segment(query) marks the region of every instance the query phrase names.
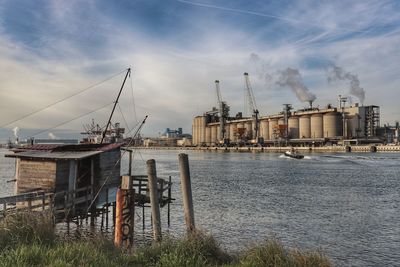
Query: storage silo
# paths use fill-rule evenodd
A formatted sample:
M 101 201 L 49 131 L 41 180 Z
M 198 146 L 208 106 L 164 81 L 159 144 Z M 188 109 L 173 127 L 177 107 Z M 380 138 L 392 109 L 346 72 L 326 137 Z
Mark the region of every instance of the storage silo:
M 229 125 L 229 136 L 230 142 L 234 142 L 233 143 L 237 141 L 236 138 L 235 134 L 236 130 L 236 123 L 231 122 Z
M 215 126 L 217 127 L 217 142 L 218 144 L 221 139 L 220 125 Z
M 342 123 L 341 114 L 337 112 L 331 112 L 323 115 L 323 125 L 324 137 L 327 138 L 342 136 Z
M 217 125 L 213 125 L 212 127 L 211 125 L 211 145 L 213 145 L 217 143 Z
M 262 132 L 261 130 L 260 134 L 263 138 L 264 140 L 268 140 L 270 139 L 269 130 L 269 125 L 268 120 L 264 120 L 260 121 L 260 129 L 262 129 Z
M 207 117 L 204 116 L 200 117 L 200 128 L 199 132 L 200 134 L 199 143 L 201 144 L 205 143 L 205 136 L 206 122 L 206 118 Z
M 288 122 L 288 134 L 290 138 L 295 139 L 299 138 L 299 118 L 296 116 L 291 116 L 293 117 L 289 117 Z
M 310 131 L 311 133 L 310 124 L 310 116 L 308 115 L 304 115 L 299 118 L 299 137 L 302 138 L 310 138 L 311 136 Z
M 323 138 L 323 132 L 324 134 L 323 125 L 323 115 L 319 113 L 317 114 L 313 114 L 311 117 L 311 124 L 310 122 L 311 128 L 311 138 Z
M 197 145 L 197 131 L 196 133 L 197 129 L 196 127 L 197 125 L 197 120 L 195 116 L 192 123 L 192 141 L 193 145 Z
M 278 119 L 270 119 L 269 122 L 269 140 L 273 140 L 277 138 L 276 137 L 274 134 L 274 129 L 276 129 L 278 125 Z
M 285 119 L 283 118 L 279 118 L 278 121 L 278 125 L 285 125 Z
M 244 123 L 245 129 L 246 129 L 245 132 L 246 136 L 251 139 L 252 137 L 253 132 L 252 127 L 252 122 L 250 121 L 248 121 Z
M 205 132 L 205 141 L 207 146 L 210 146 L 211 144 L 211 127 L 209 126 L 207 126 Z

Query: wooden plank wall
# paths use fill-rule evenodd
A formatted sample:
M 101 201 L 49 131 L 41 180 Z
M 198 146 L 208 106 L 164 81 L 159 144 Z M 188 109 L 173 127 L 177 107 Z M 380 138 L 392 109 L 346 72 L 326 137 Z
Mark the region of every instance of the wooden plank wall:
M 39 188 L 45 190 L 54 190 L 55 186 L 56 170 L 56 162 L 35 161 L 35 160 L 22 159 L 18 162 L 19 166 L 17 168 L 18 171 L 17 176 L 17 194 L 28 192 Z
M 97 167 L 95 164 L 95 169 L 99 170 L 98 174 L 95 177 L 97 184 L 97 185 L 101 186 L 104 182 L 107 178 L 107 181 L 106 185 L 110 185 L 119 184 L 120 182 L 120 161 L 114 169 L 114 167 L 115 163 L 120 159 L 121 153 L 120 148 L 113 150 L 105 152 L 99 155 L 99 159 Z
M 57 161 L 56 180 L 56 185 L 55 183 L 56 191 L 56 192 L 69 190 L 68 189 L 68 185 L 69 171 L 69 161 Z

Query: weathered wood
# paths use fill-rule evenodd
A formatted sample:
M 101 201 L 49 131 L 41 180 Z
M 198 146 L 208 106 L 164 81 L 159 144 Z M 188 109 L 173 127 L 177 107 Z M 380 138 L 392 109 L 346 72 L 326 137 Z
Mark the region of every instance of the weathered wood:
M 187 228 L 188 232 L 195 230 L 194 210 L 193 205 L 192 192 L 191 188 L 190 171 L 189 166 L 188 155 L 183 153 L 182 153 L 178 155 L 179 159 L 179 163 L 181 183 L 182 194 L 184 210 L 184 215 Z
M 160 242 L 162 238 L 161 231 L 161 223 L 160 208 L 158 194 L 156 167 L 155 159 L 151 159 L 147 161 L 147 163 L 148 185 L 150 194 L 151 212 L 152 216 L 153 236 L 154 241 L 159 242 Z

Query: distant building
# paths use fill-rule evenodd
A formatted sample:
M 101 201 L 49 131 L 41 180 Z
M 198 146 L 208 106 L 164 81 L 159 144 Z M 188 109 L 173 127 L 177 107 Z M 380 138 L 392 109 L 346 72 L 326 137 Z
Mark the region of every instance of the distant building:
M 192 136 L 189 134 L 183 133 L 183 129 L 179 128 L 175 130 L 169 129 L 171 128 L 166 128 L 159 138 L 145 138 L 143 142 L 143 146 L 147 147 L 158 146 L 165 147 L 186 146 L 192 146 Z

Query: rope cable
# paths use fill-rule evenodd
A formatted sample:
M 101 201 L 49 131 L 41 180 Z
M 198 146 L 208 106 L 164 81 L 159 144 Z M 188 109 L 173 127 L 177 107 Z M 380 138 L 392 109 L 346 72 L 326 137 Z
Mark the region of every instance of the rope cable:
M 3 128 L 11 124 L 19 121 L 38 113 L 51 107 L 59 103 L 78 95 L 95 87 L 107 81 L 112 79 L 117 76 L 126 71 L 127 70 L 124 70 L 111 76 L 97 83 L 91 85 L 81 90 L 61 99 L 37 110 L 24 115 L 14 120 L 8 122 L 2 125 L 0 125 L 0 128 Z
M 96 109 L 86 113 L 73 118 L 67 121 L 52 127 L 44 130 L 42 130 L 31 135 L 29 136 L 35 136 L 48 131 L 59 127 L 63 125 L 90 114 L 102 109 L 114 103 L 115 102 L 109 102 L 111 103 L 107 103 L 107 104 Z M 28 137 L 27 135 L 26 138 Z

